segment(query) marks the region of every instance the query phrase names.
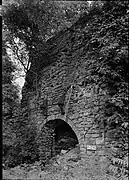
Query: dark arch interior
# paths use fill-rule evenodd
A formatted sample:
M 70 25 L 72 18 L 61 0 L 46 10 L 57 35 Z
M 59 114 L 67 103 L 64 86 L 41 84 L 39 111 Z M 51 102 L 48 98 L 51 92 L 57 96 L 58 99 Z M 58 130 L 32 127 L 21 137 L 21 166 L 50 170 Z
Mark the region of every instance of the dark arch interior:
M 55 152 L 53 154 L 55 155 L 60 153 L 62 149 L 65 150 L 69 150 L 73 148 L 78 144 L 78 140 L 76 135 L 75 133 L 69 125 L 65 121 L 58 119 L 54 120 L 52 120 L 46 123 L 45 126 L 48 128 L 53 129 L 54 142 L 53 143 L 54 148 L 53 148 Z

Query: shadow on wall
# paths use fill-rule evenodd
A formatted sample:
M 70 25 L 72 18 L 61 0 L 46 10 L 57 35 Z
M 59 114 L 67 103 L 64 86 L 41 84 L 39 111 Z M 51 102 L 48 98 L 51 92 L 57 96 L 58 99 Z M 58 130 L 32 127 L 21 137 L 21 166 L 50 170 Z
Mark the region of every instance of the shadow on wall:
M 69 149 L 75 148 L 75 147 L 78 143 L 78 141 L 77 137 L 75 133 L 69 125 L 65 121 L 61 120 L 56 120 L 55 133 L 55 148 L 56 154 L 61 153 L 59 152 L 63 149 L 64 150 L 71 150 Z
M 50 150 L 50 145 L 51 147 L 51 157 L 52 157 L 60 153 L 62 149 L 63 150 L 69 150 L 75 148 L 78 143 L 78 141 L 77 137 L 75 133 L 69 125 L 69 124 L 62 120 L 58 119 L 54 120 L 51 120 L 49 121 L 43 126 L 42 131 L 44 131 L 46 129 L 47 132 L 45 133 L 43 138 L 46 139 L 46 143 L 44 140 L 44 144 L 41 144 L 46 147 L 47 147 L 47 144 L 49 144 L 49 148 L 44 150 L 48 152 L 48 149 Z M 49 132 L 51 133 L 48 133 Z

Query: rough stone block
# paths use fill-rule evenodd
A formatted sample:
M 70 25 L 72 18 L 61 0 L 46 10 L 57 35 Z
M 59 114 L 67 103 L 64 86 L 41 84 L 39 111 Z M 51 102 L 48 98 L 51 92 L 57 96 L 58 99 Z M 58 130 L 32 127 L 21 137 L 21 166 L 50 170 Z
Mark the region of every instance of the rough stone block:
M 89 151 L 89 149 L 86 153 L 88 154 L 86 155 L 92 156 L 94 152 L 95 151 Z
M 104 137 L 99 137 L 97 138 L 96 139 L 96 143 L 97 145 L 105 143 L 104 142 Z
M 91 136 L 94 138 L 98 138 L 99 136 L 99 134 L 92 134 Z
M 82 154 L 85 154 L 86 152 L 86 148 L 84 147 L 80 147 L 80 150 Z
M 96 145 L 87 145 L 87 150 L 96 151 L 97 147 L 96 149 Z
M 100 156 L 104 156 L 105 153 L 104 150 L 100 150 L 96 153 Z

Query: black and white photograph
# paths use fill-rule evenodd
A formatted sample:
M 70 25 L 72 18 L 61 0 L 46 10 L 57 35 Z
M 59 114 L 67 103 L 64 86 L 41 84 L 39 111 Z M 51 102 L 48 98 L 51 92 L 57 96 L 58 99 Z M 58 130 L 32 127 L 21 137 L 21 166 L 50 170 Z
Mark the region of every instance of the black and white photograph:
M 129 19 L 129 2 L 123 0 L 91 1 L 81 0 L 83 1 L 51 0 L 3 0 L 0 8 L 0 12 L 2 19 L 2 180 L 128 180 L 129 172 L 128 160 L 129 150 L 128 146 L 129 140 L 129 120 L 128 116 L 129 100 L 128 87 L 129 69 L 128 65 Z

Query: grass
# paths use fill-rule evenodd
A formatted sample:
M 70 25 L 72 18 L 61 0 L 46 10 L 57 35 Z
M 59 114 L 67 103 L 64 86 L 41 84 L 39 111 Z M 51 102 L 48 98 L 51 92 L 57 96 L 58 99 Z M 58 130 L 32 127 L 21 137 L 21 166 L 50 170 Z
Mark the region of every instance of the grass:
M 95 154 L 91 156 L 86 156 L 82 158 L 80 158 L 79 154 L 77 154 L 75 149 L 73 149 L 65 154 L 52 158 L 48 164 L 41 171 L 41 166 L 40 162 L 36 162 L 36 163 L 27 167 L 26 165 L 22 167 L 20 166 L 7 170 L 3 170 L 3 179 L 5 180 L 9 180 L 9 179 L 13 180 L 17 179 L 18 180 L 31 180 L 29 179 L 36 180 L 118 180 L 118 179 L 111 175 L 107 174 L 107 171 L 109 164 L 106 158 L 98 156 Z

